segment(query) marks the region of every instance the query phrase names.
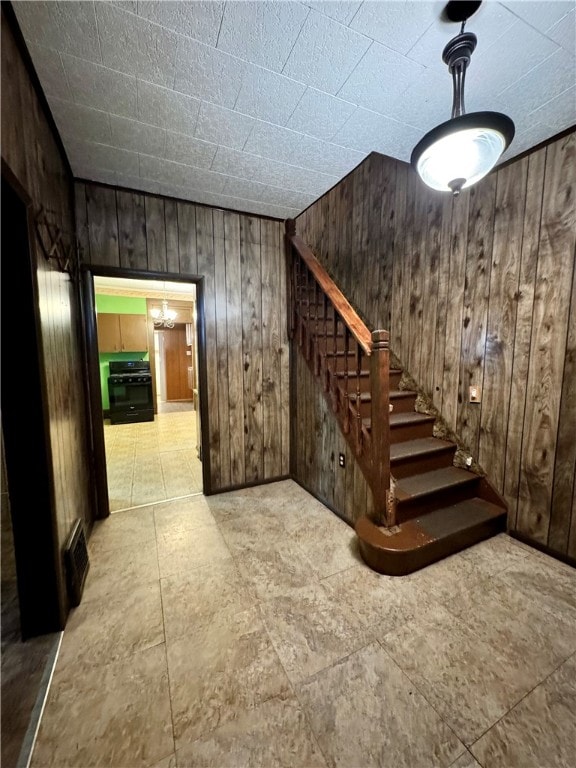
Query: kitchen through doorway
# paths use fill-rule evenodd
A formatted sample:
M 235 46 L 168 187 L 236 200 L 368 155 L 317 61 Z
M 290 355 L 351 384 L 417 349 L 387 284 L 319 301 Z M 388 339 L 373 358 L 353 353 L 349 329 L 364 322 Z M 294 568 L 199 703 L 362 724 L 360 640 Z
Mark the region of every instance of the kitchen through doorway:
M 109 505 L 110 513 L 203 493 L 198 357 L 196 284 L 143 279 L 123 278 L 93 275 L 94 291 Z

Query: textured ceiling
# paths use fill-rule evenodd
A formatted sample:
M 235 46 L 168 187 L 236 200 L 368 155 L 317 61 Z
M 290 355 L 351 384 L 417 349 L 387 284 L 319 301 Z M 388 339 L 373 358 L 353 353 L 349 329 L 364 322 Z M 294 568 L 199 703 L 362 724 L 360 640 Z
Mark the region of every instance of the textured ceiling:
M 373 151 L 408 161 L 412 148 L 426 131 L 451 116 L 451 80 L 440 53 L 459 26 L 440 21 L 444 2 L 243 2 L 13 2 L 15 11 L 76 176 L 228 208 L 280 217 L 295 216 Z M 478 46 L 472 58 L 466 85 L 466 111 L 487 109 L 506 112 L 516 123 L 516 137 L 505 157 L 514 156 L 576 123 L 576 83 L 575 0 L 538 2 L 486 0 L 466 28 L 478 35 Z

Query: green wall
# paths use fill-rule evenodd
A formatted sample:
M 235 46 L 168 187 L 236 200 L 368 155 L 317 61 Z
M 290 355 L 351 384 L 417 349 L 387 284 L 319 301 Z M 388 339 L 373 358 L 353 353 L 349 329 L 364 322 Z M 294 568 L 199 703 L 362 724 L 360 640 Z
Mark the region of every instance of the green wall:
M 95 294 L 96 313 L 137 314 L 146 315 L 146 298 L 117 296 L 100 294 Z M 109 374 L 109 361 L 142 360 L 149 360 L 149 355 L 147 351 L 140 352 L 99 353 L 99 357 L 102 404 L 104 410 L 109 410 L 109 402 L 107 381 Z

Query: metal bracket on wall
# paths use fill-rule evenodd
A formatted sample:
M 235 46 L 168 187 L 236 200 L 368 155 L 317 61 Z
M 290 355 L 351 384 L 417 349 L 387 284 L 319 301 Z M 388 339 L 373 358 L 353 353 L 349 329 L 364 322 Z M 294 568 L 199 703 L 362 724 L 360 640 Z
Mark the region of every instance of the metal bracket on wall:
M 55 261 L 58 267 L 59 271 L 68 273 L 72 281 L 76 281 L 78 274 L 77 260 L 73 258 L 74 254 L 74 238 L 72 244 L 66 246 L 63 240 L 63 233 L 59 226 L 50 222 L 45 208 L 41 206 L 35 218 L 35 228 L 37 238 L 45 258 L 49 261 Z

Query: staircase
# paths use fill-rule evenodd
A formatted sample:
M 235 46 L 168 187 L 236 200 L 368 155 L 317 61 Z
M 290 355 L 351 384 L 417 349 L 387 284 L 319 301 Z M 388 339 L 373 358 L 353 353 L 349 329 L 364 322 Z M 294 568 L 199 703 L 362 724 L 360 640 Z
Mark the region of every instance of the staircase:
M 294 223 L 288 221 L 286 238 L 290 264 L 290 307 L 289 336 L 295 340 L 317 380 L 368 483 L 374 497 L 374 515 L 359 517 L 355 526 L 363 559 L 373 570 L 390 575 L 406 575 L 506 529 L 506 504 L 485 478 L 454 465 L 456 444 L 433 436 L 435 418 L 415 411 L 417 393 L 399 388 L 403 370 L 389 367 L 388 332 L 370 331 L 303 241 L 295 235 Z

